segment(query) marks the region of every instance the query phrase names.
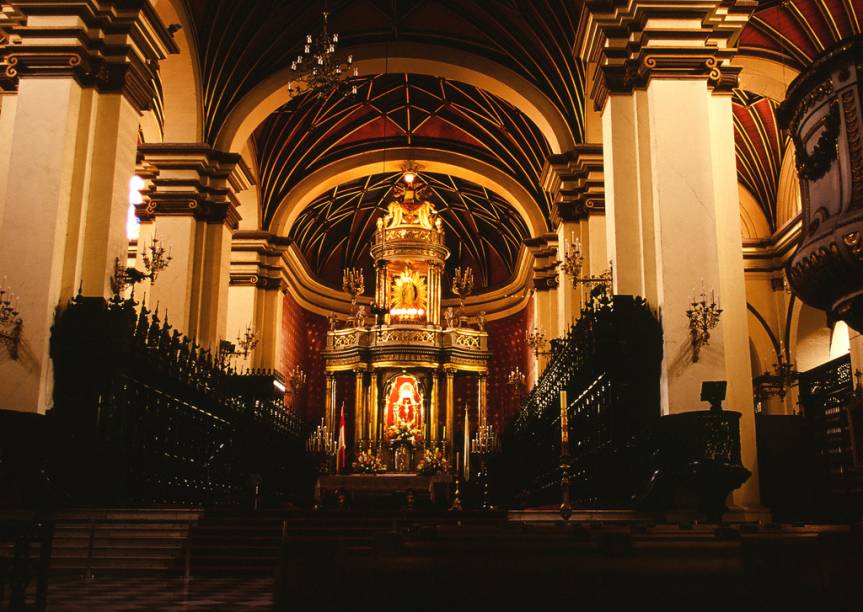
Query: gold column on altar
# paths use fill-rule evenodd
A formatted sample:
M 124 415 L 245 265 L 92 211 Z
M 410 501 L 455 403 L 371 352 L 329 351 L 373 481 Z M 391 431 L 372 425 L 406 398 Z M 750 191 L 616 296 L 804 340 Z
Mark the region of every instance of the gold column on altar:
M 442 266 L 435 263 L 430 263 L 428 271 L 428 288 L 429 302 L 427 307 L 429 323 L 433 325 L 440 325 L 440 319 L 441 280 L 442 270 Z
M 478 377 L 478 421 L 480 427 L 485 427 L 487 424 L 487 373 L 480 373 Z
M 450 462 L 454 455 L 453 454 L 454 422 L 455 418 L 454 409 L 454 377 L 457 369 L 445 367 L 446 381 L 446 406 L 445 441 Z
M 330 373 L 326 373 L 326 380 L 325 413 L 325 423 L 329 432 L 334 432 L 336 424 L 335 421 L 335 405 L 334 396 L 335 392 L 334 375 Z
M 439 412 L 438 389 L 438 373 L 434 372 L 430 379 L 430 413 L 429 417 L 430 427 L 430 442 L 434 447 L 439 439 Z
M 389 302 L 387 276 L 388 261 L 384 260 L 379 260 L 376 264 L 375 304 L 389 311 Z
M 355 374 L 355 426 L 354 430 L 356 446 L 359 448 L 359 442 L 364 439 L 365 421 L 364 383 L 364 370 L 358 368 L 354 370 Z
M 378 425 L 379 417 L 377 377 L 377 372 L 373 370 L 370 373 L 370 383 L 368 389 L 367 412 L 369 417 L 368 426 L 369 428 L 368 439 L 374 443 L 378 443 Z

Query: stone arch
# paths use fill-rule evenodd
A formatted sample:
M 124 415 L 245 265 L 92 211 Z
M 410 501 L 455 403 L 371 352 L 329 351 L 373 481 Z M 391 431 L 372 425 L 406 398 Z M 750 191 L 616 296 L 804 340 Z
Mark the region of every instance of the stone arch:
M 780 229 L 790 222 L 798 217 L 802 210 L 800 186 L 795 164 L 795 156 L 793 144 L 789 141 L 783 156 L 777 191 L 776 208 L 776 228 Z
M 345 49 L 345 53 L 354 53 L 354 64 L 362 77 L 384 73 L 401 73 L 424 74 L 464 82 L 489 92 L 514 105 L 534 122 L 546 138 L 553 153 L 569 151 L 574 145 L 572 135 L 563 116 L 550 100 L 531 82 L 501 64 L 478 55 L 440 45 L 412 43 L 402 43 L 393 45 L 379 44 Z M 266 117 L 291 99 L 286 87 L 293 74 L 288 67 L 266 78 L 242 98 L 223 123 L 215 143 L 216 148 L 227 151 L 240 151 L 254 130 Z
M 740 75 L 739 88 L 780 102 L 785 99 L 788 86 L 799 73 L 797 70 L 779 62 L 759 57 L 739 54 L 733 60 L 732 64 L 743 68 Z
M 522 216 L 532 237 L 545 233 L 546 222 L 541 209 L 527 190 L 511 177 L 490 165 L 468 157 L 452 153 L 433 150 L 404 148 L 381 151 L 371 151 L 341 159 L 311 174 L 298 183 L 278 206 L 269 230 L 278 235 L 286 235 L 299 213 L 319 194 L 345 182 L 361 177 L 382 172 L 397 172 L 405 162 L 411 161 L 421 165 L 424 171 L 445 173 L 472 181 L 495 192 L 507 200 Z
M 166 25 L 177 23 L 183 27 L 174 34 L 174 40 L 181 52 L 170 55 L 160 63 L 160 72 L 163 90 L 164 104 L 163 142 L 176 142 L 197 143 L 202 141 L 203 120 L 202 93 L 196 41 L 193 35 L 193 27 L 184 3 L 180 0 L 153 0 L 155 10 Z

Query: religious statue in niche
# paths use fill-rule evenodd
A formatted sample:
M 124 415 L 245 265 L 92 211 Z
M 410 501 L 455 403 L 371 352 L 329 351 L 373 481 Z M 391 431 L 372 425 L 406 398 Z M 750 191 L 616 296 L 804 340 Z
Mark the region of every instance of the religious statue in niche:
M 408 264 L 402 273 L 394 277 L 391 289 L 391 314 L 400 318 L 415 319 L 424 317 L 427 309 L 427 285 L 424 277 L 419 274 Z
M 406 425 L 412 429 L 422 427 L 423 419 L 422 392 L 415 376 L 407 374 L 400 374 L 390 383 L 385 410 L 385 423 L 386 427 Z

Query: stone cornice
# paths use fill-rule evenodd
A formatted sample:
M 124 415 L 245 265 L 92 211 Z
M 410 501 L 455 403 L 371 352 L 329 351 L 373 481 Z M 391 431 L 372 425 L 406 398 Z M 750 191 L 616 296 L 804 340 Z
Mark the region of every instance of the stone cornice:
M 757 272 L 774 272 L 783 269 L 798 245 L 800 241 L 802 226 L 801 216 L 799 214 L 768 238 L 756 240 L 749 239 L 743 241 L 743 249 L 744 269 L 746 273 Z
M 558 239 L 557 234 L 546 234 L 541 236 L 528 238 L 524 242 L 534 259 L 533 270 L 533 288 L 539 291 L 544 291 L 556 289 L 559 282 L 557 253 Z
M 17 45 L 2 49 L 5 79 L 33 76 L 68 76 L 76 79 L 82 86 L 95 88 L 100 91 L 122 93 L 138 111 L 150 109 L 154 99 L 160 97 L 158 67 L 159 61 L 179 50 L 167 29 L 148 0 L 22 0 L 8 4 L 26 17 L 26 23 L 18 21 L 10 29 Z
M 553 155 L 546 160 L 540 180 L 542 188 L 552 196 L 551 220 L 556 229 L 562 221 L 576 221 L 596 213 L 604 213 L 605 201 L 602 144 L 581 144 L 566 153 Z
M 586 0 L 576 48 L 581 59 L 598 65 L 590 95 L 597 110 L 601 110 L 609 93 L 626 93 L 645 86 L 654 78 L 687 79 L 691 78 L 704 79 L 712 89 L 726 91 L 736 86 L 740 69 L 730 65 L 742 30 L 757 5 L 753 0 Z
M 135 206 L 139 220 L 146 221 L 156 216 L 169 215 L 191 215 L 198 219 L 213 223 L 224 223 L 232 229 L 237 229 L 240 217 L 236 207 L 240 204 L 234 194 L 254 184 L 254 177 L 239 154 L 221 152 L 205 144 L 193 143 L 159 143 L 138 145 L 138 174 L 149 183 L 142 193 L 143 203 Z

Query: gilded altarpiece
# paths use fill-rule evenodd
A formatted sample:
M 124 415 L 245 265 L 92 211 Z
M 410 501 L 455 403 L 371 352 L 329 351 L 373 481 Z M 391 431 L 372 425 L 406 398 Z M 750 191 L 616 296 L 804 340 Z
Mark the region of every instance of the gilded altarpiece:
M 349 448 L 354 456 L 361 451 L 377 453 L 390 472 L 407 472 L 414 469 L 418 459 L 426 448 L 443 449 L 453 459 L 454 417 L 454 377 L 459 376 L 479 377 L 478 420 L 484 422 L 487 402 L 484 394 L 489 358 L 487 336 L 481 322 L 471 327 L 464 318 L 451 317 L 442 325 L 442 276 L 449 251 L 445 244 L 442 220 L 423 196 L 423 186 L 405 182 L 398 183 L 385 215 L 379 218 L 370 252 L 374 265 L 375 289 L 372 317 L 366 317 L 364 307 L 345 325 L 339 326 L 333 318 L 327 337 L 327 348 L 324 354 L 328 383 L 326 419 L 331 431 L 336 431 L 341 400 L 337 395 L 336 377 L 353 376 L 355 384 L 354 405 L 346 407 L 346 419 L 350 417 L 352 433 Z

